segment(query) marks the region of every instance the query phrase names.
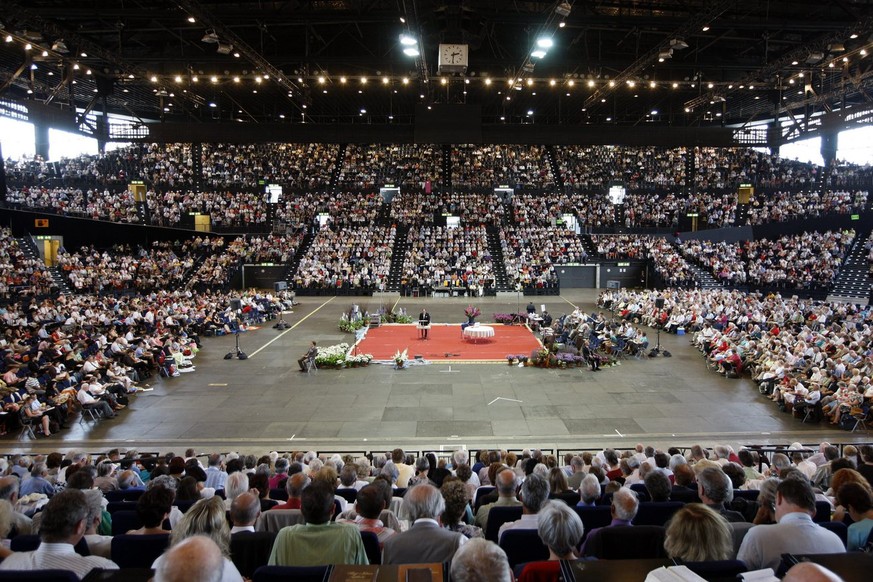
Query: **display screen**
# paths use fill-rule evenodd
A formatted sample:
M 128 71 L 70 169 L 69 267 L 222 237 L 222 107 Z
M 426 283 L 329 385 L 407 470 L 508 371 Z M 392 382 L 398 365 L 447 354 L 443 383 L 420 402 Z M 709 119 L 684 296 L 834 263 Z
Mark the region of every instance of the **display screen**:
M 272 204 L 278 203 L 280 198 L 282 194 L 282 186 L 277 184 L 269 184 L 266 186 L 266 190 L 269 196 L 267 201 Z
M 610 186 L 608 192 L 608 196 L 611 203 L 615 205 L 623 204 L 625 199 L 626 191 L 624 185 L 616 184 Z

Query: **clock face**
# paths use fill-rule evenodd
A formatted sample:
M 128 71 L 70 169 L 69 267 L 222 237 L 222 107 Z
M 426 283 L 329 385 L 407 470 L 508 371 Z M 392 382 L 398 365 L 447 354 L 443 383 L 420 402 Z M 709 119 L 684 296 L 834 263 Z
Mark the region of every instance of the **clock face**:
M 468 63 L 468 46 L 464 44 L 441 44 L 439 50 L 439 65 L 442 66 L 466 66 Z

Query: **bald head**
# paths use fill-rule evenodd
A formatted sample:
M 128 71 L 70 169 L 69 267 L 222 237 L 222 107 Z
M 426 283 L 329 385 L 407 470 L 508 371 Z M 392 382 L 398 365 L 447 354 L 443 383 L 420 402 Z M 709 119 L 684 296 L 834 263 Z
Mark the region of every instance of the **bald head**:
M 247 492 L 239 495 L 233 500 L 230 511 L 231 520 L 234 526 L 238 527 L 254 525 L 260 513 L 260 501 L 258 497 L 252 493 Z
M 498 472 L 496 479 L 496 485 L 499 496 L 504 497 L 514 497 L 516 488 L 516 475 L 514 471 L 510 469 L 506 469 Z
M 7 476 L 0 479 L 0 499 L 9 501 L 9 502 L 14 504 L 17 498 L 17 494 L 19 489 L 19 479 L 13 476 Z
M 800 562 L 788 570 L 783 580 L 789 582 L 841 582 L 842 579 L 834 573 L 820 565 L 810 562 Z
M 187 538 L 164 553 L 155 572 L 154 582 L 221 582 L 224 565 L 222 553 L 216 543 L 206 536 L 198 535 Z

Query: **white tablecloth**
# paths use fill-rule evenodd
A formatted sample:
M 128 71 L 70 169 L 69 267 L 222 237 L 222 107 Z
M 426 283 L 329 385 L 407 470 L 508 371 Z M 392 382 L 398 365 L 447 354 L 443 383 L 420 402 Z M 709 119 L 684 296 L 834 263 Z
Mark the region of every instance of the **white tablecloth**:
M 472 339 L 478 339 L 494 337 L 495 333 L 493 327 L 481 325 L 469 326 L 465 328 L 463 334 L 465 338 Z

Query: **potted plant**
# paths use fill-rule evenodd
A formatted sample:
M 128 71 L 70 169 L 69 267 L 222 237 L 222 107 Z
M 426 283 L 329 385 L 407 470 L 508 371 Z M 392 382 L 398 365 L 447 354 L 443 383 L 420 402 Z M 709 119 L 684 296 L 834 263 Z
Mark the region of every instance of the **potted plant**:
M 403 352 L 397 351 L 393 357 L 394 363 L 394 369 L 403 369 L 407 367 L 408 357 L 408 348 L 403 350 Z

